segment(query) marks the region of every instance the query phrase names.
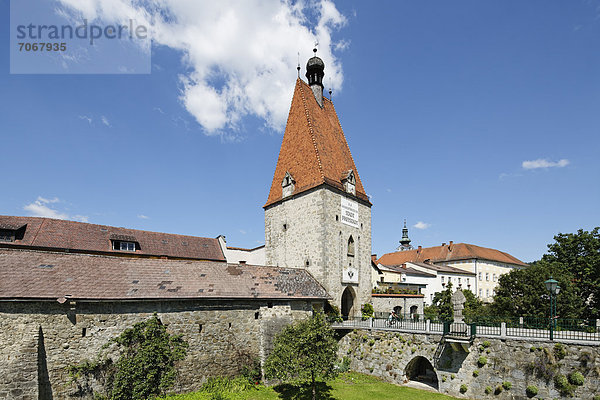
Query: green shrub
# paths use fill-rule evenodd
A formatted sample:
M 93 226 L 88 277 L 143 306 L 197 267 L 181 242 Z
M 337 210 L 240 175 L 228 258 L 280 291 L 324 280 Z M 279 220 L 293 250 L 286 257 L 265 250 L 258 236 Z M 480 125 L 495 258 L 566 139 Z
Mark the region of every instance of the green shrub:
M 485 390 L 484 390 L 486 394 L 491 394 L 493 390 L 491 386 L 486 386 Z
M 455 375 L 454 374 L 450 374 L 452 375 L 450 376 L 453 381 L 455 379 Z
M 485 356 L 480 356 L 477 361 L 477 363 L 480 368 L 486 365 L 488 360 L 487 359 Z
M 506 390 L 510 390 L 512 387 L 512 383 L 508 381 L 505 381 L 502 383 L 502 387 Z
M 478 370 L 474 370 L 473 372 L 473 376 L 476 377 L 480 376 L 479 375 L 479 371 Z
M 563 396 L 573 396 L 574 390 L 574 386 L 570 384 L 569 383 L 567 377 L 561 374 L 559 374 L 554 376 L 554 382 L 555 388 L 559 390 L 560 394 Z
M 527 385 L 526 392 L 527 396 L 531 398 L 532 397 L 536 396 L 538 394 L 538 390 L 537 386 L 533 385 L 529 385 L 528 387 Z
M 372 339 L 371 340 L 370 339 L 368 343 L 371 347 L 375 344 L 375 340 L 373 339 Z
M 487 341 L 482 342 L 482 346 L 485 348 L 487 348 L 491 346 L 491 343 L 490 342 L 486 340 Z
M 260 382 L 262 378 L 261 365 L 259 358 L 252 358 L 247 365 L 243 365 L 241 372 L 242 377 L 248 380 L 248 382 L 252 384 L 256 384 Z M 348 357 L 343 357 L 346 358 Z
M 463 394 L 468 390 L 468 388 L 466 384 L 462 384 L 460 387 L 460 393 L 464 393 Z
M 111 344 L 115 344 L 119 353 L 119 358 L 114 364 L 108 357 L 101 362 L 85 363 L 69 367 L 69 371 L 75 381 L 82 375 L 89 376 L 104 376 L 102 384 L 106 397 L 115 400 L 138 398 L 151 398 L 163 394 L 174 385 L 177 375 L 176 362 L 184 358 L 189 344 L 179 335 L 172 335 L 168 333 L 166 327 L 155 313 L 151 318 L 135 324 L 121 333 L 118 337 L 110 340 L 103 348 L 104 351 Z
M 494 392 L 496 395 L 500 395 L 498 394 L 502 393 L 503 389 L 502 385 L 498 385 L 495 390 Z
M 562 360 L 566 355 L 566 350 L 563 344 L 559 343 L 556 343 L 554 347 L 554 354 L 557 360 Z
M 344 373 L 349 371 L 351 361 L 349 357 L 344 356 L 341 361 L 337 364 L 337 369 L 340 373 Z
M 595 395 L 593 398 L 593 400 L 600 400 L 600 395 Z
M 447 378 L 445 375 L 443 376 L 442 377 L 442 382 L 446 382 Z
M 569 383 L 570 383 L 577 386 L 582 386 L 584 382 L 584 377 L 581 373 L 576 371 L 577 372 L 572 372 L 572 373 L 568 375 L 568 379 Z
M 366 303 L 362 306 L 361 310 L 362 314 L 362 320 L 365 320 L 373 317 L 374 315 L 374 310 L 372 304 L 368 303 Z

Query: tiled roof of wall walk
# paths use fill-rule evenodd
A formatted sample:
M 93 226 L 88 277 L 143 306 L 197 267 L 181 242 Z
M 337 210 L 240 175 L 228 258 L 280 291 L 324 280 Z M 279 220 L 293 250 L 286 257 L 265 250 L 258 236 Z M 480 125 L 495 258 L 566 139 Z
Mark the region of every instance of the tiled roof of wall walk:
M 24 246 L 49 249 L 67 249 L 75 251 L 108 253 L 125 255 L 148 256 L 225 261 L 218 239 L 154 232 L 100 225 L 64 220 L 34 217 L 0 216 L 0 229 L 9 229 L 16 230 L 26 225 L 24 235 L 13 242 L 0 242 L 3 247 L 20 247 Z M 139 243 L 139 250 L 133 251 L 112 250 L 112 240 L 131 241 Z M 1 228 L 5 226 L 14 228 Z
M 379 258 L 377 263 L 389 266 L 398 265 L 408 262 L 422 262 L 429 260 L 434 263 L 448 261 L 475 259 L 481 259 L 522 266 L 529 265 L 507 253 L 497 250 L 464 243 L 454 243 L 451 245 L 445 245 L 404 251 L 400 251 L 386 254 Z
M 265 207 L 282 200 L 282 182 L 286 172 L 290 173 L 295 181 L 295 189 L 293 194 L 298 194 L 324 184 L 343 190 L 342 179 L 343 173 L 353 169 L 356 182 L 356 197 L 364 201 L 369 201 L 359 176 L 332 102 L 328 98 L 323 98 L 323 109 L 319 106 L 310 87 L 302 79 L 297 79 L 293 98 L 275 172 L 267 201 Z
M 0 300 L 29 299 L 52 300 L 137 300 L 168 299 L 328 299 L 326 291 L 306 270 L 299 269 L 231 264 L 212 261 L 135 258 L 17 249 L 0 249 Z

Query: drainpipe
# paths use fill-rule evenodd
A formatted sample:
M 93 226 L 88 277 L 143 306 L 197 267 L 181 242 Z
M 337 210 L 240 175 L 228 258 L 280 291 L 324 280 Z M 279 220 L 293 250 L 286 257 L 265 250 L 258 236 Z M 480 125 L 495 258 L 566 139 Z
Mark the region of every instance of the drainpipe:
M 477 260 L 475 257 L 474 261 L 475 269 L 475 294 L 477 298 L 479 295 L 479 285 L 478 283 L 479 279 L 479 275 L 477 269 Z

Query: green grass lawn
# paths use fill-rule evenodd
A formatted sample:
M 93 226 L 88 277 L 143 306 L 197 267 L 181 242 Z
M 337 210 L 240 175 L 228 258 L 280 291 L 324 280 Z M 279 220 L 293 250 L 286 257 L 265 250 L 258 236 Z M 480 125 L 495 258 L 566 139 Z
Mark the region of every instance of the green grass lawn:
M 426 400 L 431 399 L 435 400 L 452 399 L 456 398 L 436 393 L 389 384 L 371 376 L 351 372 L 342 374 L 334 381 L 319 384 L 319 392 L 317 397 L 321 400 L 379 400 L 392 399 L 415 400 Z M 205 390 L 198 392 L 182 395 L 166 396 L 165 400 L 311 400 L 311 388 L 306 386 L 300 387 L 288 385 L 281 385 L 274 387 L 267 387 L 259 385 L 245 389 L 234 386 L 218 395 L 217 391 L 211 392 Z

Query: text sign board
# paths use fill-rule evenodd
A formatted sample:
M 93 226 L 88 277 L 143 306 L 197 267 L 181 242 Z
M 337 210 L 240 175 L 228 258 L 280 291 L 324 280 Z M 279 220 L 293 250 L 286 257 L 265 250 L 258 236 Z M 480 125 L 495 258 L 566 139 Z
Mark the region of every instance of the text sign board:
M 348 199 L 342 196 L 341 201 L 341 222 L 347 225 L 351 226 L 355 228 L 359 228 L 359 216 L 358 209 L 359 211 L 358 203 L 354 201 Z

